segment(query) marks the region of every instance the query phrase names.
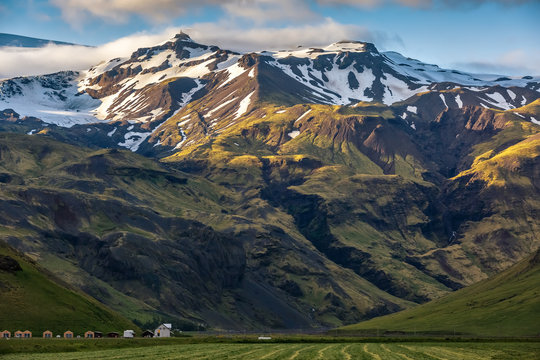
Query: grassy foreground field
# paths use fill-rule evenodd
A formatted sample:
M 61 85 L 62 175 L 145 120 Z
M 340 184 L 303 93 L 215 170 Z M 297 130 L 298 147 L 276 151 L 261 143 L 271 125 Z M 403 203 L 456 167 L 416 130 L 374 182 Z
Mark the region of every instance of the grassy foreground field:
M 449 360 L 460 359 L 465 360 L 496 359 L 500 360 L 531 359 L 540 359 L 540 342 L 430 342 L 359 342 L 315 343 L 192 343 L 159 345 L 154 341 L 149 341 L 148 346 L 140 347 L 141 343 L 135 342 L 133 347 L 127 347 L 103 350 L 88 350 L 95 344 L 102 340 L 85 341 L 89 348 L 73 347 L 70 352 L 46 353 L 23 353 L 3 355 L 2 360 L 31 359 L 41 360 L 56 359 L 159 359 L 291 359 L 299 360 L 326 359 L 342 359 L 349 360 L 356 359 L 397 360 L 420 359 Z M 130 341 L 125 341 L 123 345 L 128 345 Z M 66 341 L 60 339 L 59 344 Z M 34 347 L 33 351 L 40 350 Z

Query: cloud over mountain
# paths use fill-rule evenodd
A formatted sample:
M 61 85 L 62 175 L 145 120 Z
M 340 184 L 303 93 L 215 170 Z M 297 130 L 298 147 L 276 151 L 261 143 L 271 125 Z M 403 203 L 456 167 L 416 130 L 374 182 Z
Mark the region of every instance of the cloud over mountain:
M 292 48 L 299 45 L 308 46 L 318 46 L 345 39 L 357 39 L 366 41 L 375 42 L 380 46 L 389 43 L 400 43 L 400 38 L 392 38 L 383 33 L 374 33 L 361 26 L 340 24 L 330 19 L 326 19 L 316 25 L 305 25 L 281 27 L 262 26 L 245 29 L 230 23 L 204 23 L 196 24 L 184 29 L 198 42 L 205 44 L 214 44 L 226 49 L 243 52 L 287 48 Z M 50 45 L 39 48 L 0 47 L 0 78 L 5 78 L 17 76 L 45 74 L 67 69 L 74 70 L 82 70 L 97 64 L 102 61 L 118 57 L 128 56 L 138 48 L 152 46 L 171 37 L 181 29 L 178 28 L 169 28 L 157 34 L 138 33 L 95 47 Z
M 372 8 L 390 4 L 411 7 L 429 8 L 439 6 L 446 7 L 469 6 L 477 6 L 488 2 L 512 6 L 535 1 L 533 0 L 317 0 L 313 1 L 305 0 L 228 0 L 224 1 L 216 0 L 156 0 L 152 1 L 140 0 L 97 0 L 93 1 L 79 0 L 52 0 L 52 4 L 61 10 L 63 18 L 74 26 L 79 27 L 81 23 L 93 17 L 114 21 L 126 22 L 133 15 L 140 16 L 154 22 L 161 22 L 206 6 L 217 7 L 223 11 L 226 17 L 240 18 L 251 20 L 257 23 L 288 19 L 301 20 L 311 19 L 319 16 L 312 8 L 313 4 L 325 6 L 341 6 L 345 5 L 363 8 Z
M 55 72 L 63 70 L 81 70 L 97 64 L 102 61 L 117 57 L 127 56 L 137 48 L 151 46 L 171 36 L 179 30 L 170 28 L 158 34 L 138 33 L 95 47 L 90 47 L 74 45 L 58 45 L 50 44 L 44 47 L 33 48 L 11 47 L 0 47 L 0 78 L 5 78 L 28 75 L 35 75 Z

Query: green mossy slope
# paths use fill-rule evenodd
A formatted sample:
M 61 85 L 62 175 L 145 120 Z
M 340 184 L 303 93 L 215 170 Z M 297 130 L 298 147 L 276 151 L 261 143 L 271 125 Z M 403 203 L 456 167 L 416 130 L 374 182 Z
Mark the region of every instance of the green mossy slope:
M 60 334 L 67 330 L 71 330 L 77 335 L 81 335 L 88 330 L 107 332 L 112 331 L 122 331 L 126 329 L 139 329 L 133 323 L 88 296 L 64 286 L 49 273 L 38 266 L 29 258 L 17 252 L 4 243 L 0 241 L 0 329 L 12 331 L 12 335 L 17 330 L 31 330 L 34 337 L 41 337 L 42 331 L 51 330 L 55 335 Z
M 540 323 L 537 318 L 540 313 L 540 250 L 538 252 L 501 273 L 491 278 L 438 299 L 411 309 L 341 328 L 342 332 L 386 332 L 425 333 L 434 332 L 481 335 L 486 336 L 536 336 L 540 334 Z

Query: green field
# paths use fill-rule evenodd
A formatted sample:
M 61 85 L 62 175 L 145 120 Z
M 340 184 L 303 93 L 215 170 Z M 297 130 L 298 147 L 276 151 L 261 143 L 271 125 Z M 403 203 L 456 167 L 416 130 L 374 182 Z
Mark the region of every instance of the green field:
M 357 359 L 401 359 L 446 359 L 450 360 L 457 359 L 496 359 L 500 360 L 509 359 L 540 359 L 540 342 L 396 342 L 382 343 L 378 342 L 352 343 L 343 343 L 270 343 L 266 344 L 252 343 L 207 343 L 172 345 L 159 345 L 104 350 L 52 353 L 24 353 L 5 355 L 2 360 L 19 359 L 120 359 L 274 359 L 344 359 L 348 360 Z M 82 341 L 78 342 L 98 342 L 103 340 Z

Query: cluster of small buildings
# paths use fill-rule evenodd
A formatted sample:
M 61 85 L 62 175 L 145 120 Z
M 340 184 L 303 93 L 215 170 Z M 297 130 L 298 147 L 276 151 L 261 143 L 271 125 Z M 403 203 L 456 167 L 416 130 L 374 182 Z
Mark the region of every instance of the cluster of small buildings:
M 168 323 L 164 324 L 161 324 L 154 332 L 147 330 L 142 333 L 142 337 L 157 337 L 162 338 L 171 336 L 172 325 Z M 120 334 L 117 332 L 111 332 L 104 334 L 98 331 L 88 331 L 84 333 L 84 339 L 104 338 L 102 337 L 115 338 L 119 338 Z M 14 331 L 13 338 L 32 338 L 32 332 L 28 330 L 22 331 Z M 69 330 L 60 335 L 56 335 L 56 338 L 61 338 L 70 339 L 74 338 L 74 333 Z M 123 338 L 133 338 L 137 334 L 132 330 L 125 330 L 123 334 Z M 0 332 L 0 338 L 7 339 L 12 337 L 11 331 L 5 330 Z M 42 335 L 43 338 L 53 338 L 53 333 L 47 329 Z M 81 336 L 77 336 L 77 338 L 81 338 Z

